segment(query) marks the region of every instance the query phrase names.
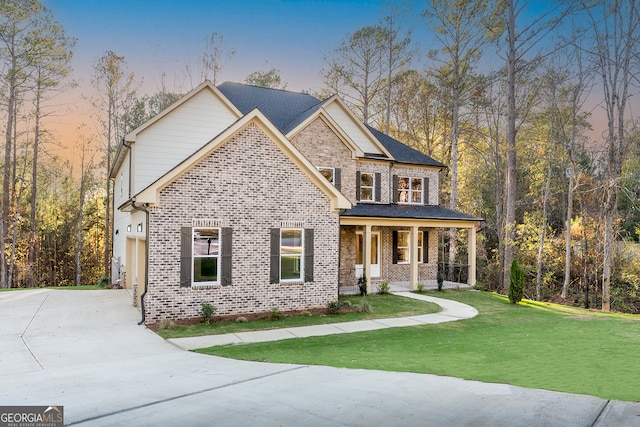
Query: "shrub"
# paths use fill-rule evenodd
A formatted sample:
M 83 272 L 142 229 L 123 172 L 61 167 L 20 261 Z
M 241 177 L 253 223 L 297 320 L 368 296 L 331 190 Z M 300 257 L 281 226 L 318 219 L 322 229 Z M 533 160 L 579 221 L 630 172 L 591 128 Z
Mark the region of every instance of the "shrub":
M 339 313 L 339 312 L 343 306 L 342 302 L 338 300 L 332 300 L 327 303 L 327 310 L 329 314 L 335 314 Z
M 418 283 L 416 287 L 417 292 L 419 293 L 423 293 L 424 291 L 425 285 L 422 283 Z
M 367 279 L 365 275 L 363 274 L 358 280 L 357 284 L 360 292 L 361 297 L 362 296 L 366 296 L 367 294 Z
M 108 287 L 110 284 L 110 277 L 105 275 L 106 276 L 101 276 L 98 280 L 96 284 L 100 287 L 103 288 Z
M 201 307 L 198 313 L 202 320 L 204 324 L 210 324 L 211 320 L 217 309 L 214 306 L 207 302 L 202 302 Z
M 236 324 L 237 323 L 247 323 L 248 321 L 248 319 L 247 318 L 243 316 L 240 316 L 235 319 Z
M 440 271 L 438 271 L 437 276 L 437 290 L 442 292 L 444 279 L 442 272 Z
M 512 304 L 515 304 L 522 300 L 524 293 L 524 270 L 518 263 L 517 259 L 514 259 L 511 265 L 510 272 L 510 284 L 508 294 L 509 299 Z
M 175 323 L 171 320 L 170 319 L 162 318 L 159 323 L 158 328 L 162 330 L 165 329 L 169 329 L 175 327 Z
M 270 313 L 270 319 L 274 321 L 280 320 L 284 318 L 285 316 L 283 312 L 279 309 L 277 307 L 273 307 Z
M 378 294 L 382 294 L 385 295 L 390 294 L 390 287 L 389 282 L 385 280 L 379 284 L 378 283 L 377 290 Z

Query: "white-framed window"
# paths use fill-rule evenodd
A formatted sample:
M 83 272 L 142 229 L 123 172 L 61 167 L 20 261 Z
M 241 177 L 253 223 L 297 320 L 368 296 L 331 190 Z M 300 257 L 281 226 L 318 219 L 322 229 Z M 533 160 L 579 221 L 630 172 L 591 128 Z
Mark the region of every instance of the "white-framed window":
M 220 228 L 198 227 L 193 227 L 192 242 L 192 275 L 191 280 L 194 285 L 203 284 L 219 284 L 220 250 Z
M 395 250 L 395 262 L 398 264 L 407 264 L 411 262 L 410 255 L 410 247 L 411 243 L 410 238 L 410 231 L 406 230 L 398 230 Z M 422 231 L 418 231 L 417 256 L 417 263 L 423 263 L 424 249 L 424 234 Z
M 303 279 L 304 263 L 304 229 L 284 228 L 280 230 L 280 282 L 289 282 L 293 281 L 298 282 Z
M 399 176 L 397 180 L 397 199 L 398 203 L 415 204 L 423 204 L 423 178 L 407 177 L 401 177 Z
M 331 167 L 317 167 L 318 171 L 332 184 L 336 183 L 335 182 L 335 169 Z
M 372 201 L 376 200 L 375 191 L 375 174 L 371 173 L 361 172 L 360 175 L 360 181 L 359 186 L 360 190 L 359 201 Z

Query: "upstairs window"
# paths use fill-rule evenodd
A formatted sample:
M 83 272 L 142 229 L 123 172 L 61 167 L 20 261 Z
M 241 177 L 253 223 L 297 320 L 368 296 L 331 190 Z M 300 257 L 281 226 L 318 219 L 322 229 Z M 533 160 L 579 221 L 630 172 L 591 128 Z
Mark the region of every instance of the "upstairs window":
M 317 167 L 318 171 L 332 184 L 339 190 L 341 189 L 341 172 L 340 168 L 324 167 Z
M 381 173 L 358 172 L 356 174 L 356 199 L 360 202 L 379 202 L 381 199 Z
M 428 178 L 423 178 L 393 175 L 393 202 L 403 204 L 428 204 L 428 190 L 429 182 Z

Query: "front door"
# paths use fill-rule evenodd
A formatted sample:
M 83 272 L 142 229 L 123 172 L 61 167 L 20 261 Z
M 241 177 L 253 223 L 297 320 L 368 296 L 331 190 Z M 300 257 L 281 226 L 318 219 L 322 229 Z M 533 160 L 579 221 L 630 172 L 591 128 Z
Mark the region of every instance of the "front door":
M 371 274 L 372 278 L 380 277 L 381 273 L 380 264 L 380 232 L 371 232 L 370 252 Z M 363 237 L 364 239 L 363 232 L 356 232 L 356 266 L 355 270 L 356 278 L 362 277 L 364 269 Z

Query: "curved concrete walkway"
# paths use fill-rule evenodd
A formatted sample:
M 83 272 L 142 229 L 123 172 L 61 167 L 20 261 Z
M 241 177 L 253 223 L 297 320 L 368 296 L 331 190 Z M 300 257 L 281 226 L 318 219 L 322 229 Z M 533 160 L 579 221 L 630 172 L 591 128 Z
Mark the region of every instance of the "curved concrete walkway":
M 284 328 L 268 330 L 243 332 L 215 335 L 170 339 L 168 341 L 185 350 L 191 350 L 221 345 L 249 343 L 276 341 L 286 339 L 349 333 L 376 330 L 394 327 L 416 326 L 427 324 L 435 324 L 472 318 L 479 313 L 476 309 L 468 305 L 450 300 L 423 295 L 410 292 L 392 292 L 396 295 L 434 303 L 442 307 L 442 312 L 399 318 L 376 319 L 308 326 Z

